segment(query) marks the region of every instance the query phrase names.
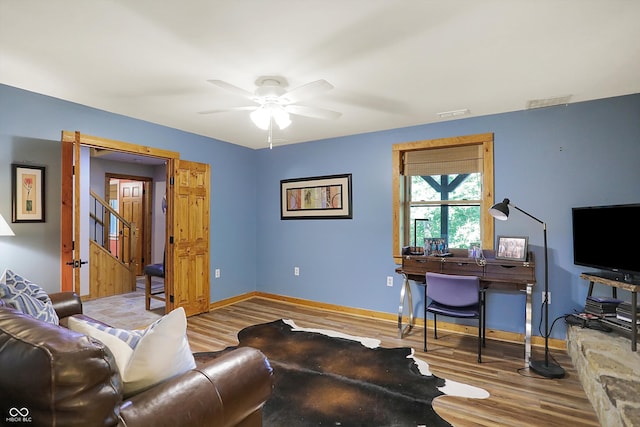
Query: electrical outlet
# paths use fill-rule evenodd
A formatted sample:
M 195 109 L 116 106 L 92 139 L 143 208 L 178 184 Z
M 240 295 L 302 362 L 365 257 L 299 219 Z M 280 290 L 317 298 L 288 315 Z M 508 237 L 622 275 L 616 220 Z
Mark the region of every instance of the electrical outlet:
M 299 267 L 294 267 L 294 274 L 295 276 L 299 276 L 300 272 L 300 271 Z
M 547 297 L 547 304 L 551 305 L 551 292 L 548 292 Z M 545 300 L 545 293 L 543 290 L 541 293 L 542 299 L 543 304 Z
M 387 285 L 388 287 L 392 287 L 393 285 L 393 277 L 391 276 L 387 276 Z
M 220 269 L 215 269 L 215 278 L 220 278 L 221 274 L 221 273 Z

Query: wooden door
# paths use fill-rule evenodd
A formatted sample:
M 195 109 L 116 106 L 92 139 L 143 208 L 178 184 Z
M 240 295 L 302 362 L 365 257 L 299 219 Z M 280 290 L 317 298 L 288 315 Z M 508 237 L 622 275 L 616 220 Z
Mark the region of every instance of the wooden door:
M 61 271 L 61 291 L 74 291 L 73 277 L 74 279 L 73 260 L 73 194 L 74 180 L 73 169 L 74 147 L 74 140 L 62 140 L 61 185 Z
M 73 291 L 81 295 L 81 277 L 86 276 L 81 274 L 80 268 L 88 262 L 88 257 L 82 260 L 81 251 L 83 247 L 81 243 L 81 218 L 80 213 L 81 201 L 81 153 L 80 134 L 76 132 L 72 138 L 62 138 L 62 162 L 61 169 L 62 173 L 61 210 L 61 291 Z
M 131 265 L 132 269 L 138 276 L 143 274 L 143 266 L 141 261 L 143 257 L 144 228 L 145 230 L 144 217 L 143 182 L 137 181 L 133 181 L 121 180 L 119 183 L 119 212 L 129 224 L 135 224 L 135 228 L 137 235 L 137 241 L 133 249 L 136 253 L 132 254 L 128 253 L 130 240 L 133 236 L 129 236 L 129 229 L 125 228 L 121 237 L 122 241 L 120 247 L 122 251 L 122 260 Z
M 208 312 L 210 303 L 209 272 L 209 207 L 210 165 L 175 159 L 170 166 L 168 220 L 172 224 L 173 234 L 169 234 L 169 242 L 173 249 L 167 253 L 167 263 L 170 269 L 168 273 L 169 280 L 165 280 L 167 294 L 167 312 L 178 307 L 184 307 L 187 316 Z

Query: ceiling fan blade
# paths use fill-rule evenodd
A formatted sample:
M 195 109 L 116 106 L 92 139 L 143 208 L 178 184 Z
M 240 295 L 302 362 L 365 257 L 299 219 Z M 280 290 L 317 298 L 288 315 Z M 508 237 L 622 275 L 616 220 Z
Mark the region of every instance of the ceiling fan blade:
M 254 94 L 241 88 L 224 81 L 220 80 L 206 80 L 212 84 L 228 91 L 244 97 L 250 99 L 254 98 Z
M 248 106 L 236 107 L 228 108 L 216 109 L 201 111 L 197 113 L 199 114 L 204 114 L 202 115 L 209 114 L 237 111 L 252 111 L 260 107 L 256 106 L 258 105 L 254 106 Z
M 293 89 L 289 91 L 280 97 L 281 99 L 286 100 L 286 103 L 294 103 L 314 95 L 333 89 L 333 85 L 332 85 L 327 81 L 323 79 L 311 82 Z
M 334 120 L 339 118 L 342 114 L 342 113 L 334 111 L 321 108 L 298 105 L 286 105 L 284 108 L 287 112 L 298 115 L 303 116 L 321 119 L 329 119 Z

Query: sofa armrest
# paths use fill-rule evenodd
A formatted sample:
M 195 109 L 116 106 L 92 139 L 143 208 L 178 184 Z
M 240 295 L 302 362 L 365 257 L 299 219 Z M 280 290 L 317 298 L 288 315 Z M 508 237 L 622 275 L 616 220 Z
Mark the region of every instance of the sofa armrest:
M 273 371 L 267 359 L 258 349 L 244 347 L 229 352 L 206 364 L 179 376 L 173 378 L 126 400 L 120 408 L 120 425 L 129 427 L 144 426 L 203 426 L 224 427 L 237 425 L 247 418 L 254 420 L 260 425 L 261 417 L 256 415 L 271 394 L 273 385 Z
M 80 297 L 74 292 L 60 292 L 48 294 L 51 300 L 54 308 L 59 318 L 63 318 L 78 314 L 82 314 L 82 303 Z

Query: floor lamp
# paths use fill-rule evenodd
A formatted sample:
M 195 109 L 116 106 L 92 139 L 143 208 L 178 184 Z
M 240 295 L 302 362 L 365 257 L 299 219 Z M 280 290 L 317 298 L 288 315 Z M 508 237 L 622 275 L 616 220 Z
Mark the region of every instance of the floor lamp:
M 545 356 L 544 361 L 538 361 L 530 360 L 529 365 L 530 369 L 542 376 L 549 378 L 561 378 L 565 375 L 565 371 L 561 366 L 549 361 L 549 355 L 548 338 L 549 334 L 548 327 L 548 261 L 547 232 L 546 223 L 528 213 L 514 205 L 510 203 L 510 199 L 506 198 L 503 201 L 494 205 L 489 209 L 489 213 L 496 219 L 504 221 L 508 219 L 510 206 L 543 225 L 544 243 L 544 287 L 545 297 L 543 302 L 544 306 L 544 311 L 545 331 L 544 335 L 545 349 Z

